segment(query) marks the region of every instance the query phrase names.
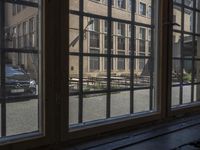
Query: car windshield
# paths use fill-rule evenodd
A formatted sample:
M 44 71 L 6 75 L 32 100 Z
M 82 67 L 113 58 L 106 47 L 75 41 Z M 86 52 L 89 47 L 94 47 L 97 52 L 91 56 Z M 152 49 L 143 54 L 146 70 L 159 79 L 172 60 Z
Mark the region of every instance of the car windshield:
M 19 68 L 15 68 L 11 66 L 6 66 L 6 76 L 9 77 L 17 75 L 24 75 L 24 74 L 23 70 Z

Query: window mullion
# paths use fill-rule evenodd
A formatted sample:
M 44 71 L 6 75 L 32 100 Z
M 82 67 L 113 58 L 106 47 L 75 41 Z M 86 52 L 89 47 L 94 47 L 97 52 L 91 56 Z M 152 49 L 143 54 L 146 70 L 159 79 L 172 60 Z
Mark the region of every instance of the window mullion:
M 79 9 L 80 9 L 79 24 L 80 35 L 79 44 L 79 52 L 80 56 L 79 61 L 79 94 L 80 92 L 79 97 L 79 104 L 78 109 L 79 107 L 78 112 L 79 110 L 78 115 L 78 122 L 81 123 L 82 123 L 83 119 L 83 53 L 84 49 L 83 51 L 84 46 L 83 45 L 84 35 L 84 31 L 83 27 L 84 21 L 82 20 L 84 20 L 83 16 L 84 6 L 84 1 L 82 0 L 80 0 Z
M 1 9 L 0 18 L 0 40 L 2 41 L 0 41 L 1 63 L 1 96 L 0 94 L 1 98 L 0 100 L 1 104 L 1 135 L 2 137 L 6 136 L 6 108 L 5 91 L 5 55 L 4 46 L 5 48 L 4 39 L 4 33 L 5 13 L 4 15 L 5 11 L 4 12 L 5 8 L 5 5 L 3 1 L 0 1 L 0 11 Z
M 107 55 L 107 95 L 106 110 L 106 118 L 110 118 L 111 114 L 111 93 L 110 95 L 111 87 L 111 50 L 112 34 L 112 1 L 109 0 L 108 3 L 108 30 L 107 35 L 108 33 L 107 37 L 108 37 L 107 43 L 108 41 L 107 46 L 108 44 Z

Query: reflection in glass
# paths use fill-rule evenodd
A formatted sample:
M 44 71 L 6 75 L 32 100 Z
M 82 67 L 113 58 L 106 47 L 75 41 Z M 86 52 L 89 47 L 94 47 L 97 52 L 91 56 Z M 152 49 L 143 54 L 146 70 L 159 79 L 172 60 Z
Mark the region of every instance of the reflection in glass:
M 197 34 L 200 34 L 200 12 L 196 12 L 196 25 L 195 26 L 196 30 L 195 30 Z M 198 3 L 200 3 L 199 0 Z

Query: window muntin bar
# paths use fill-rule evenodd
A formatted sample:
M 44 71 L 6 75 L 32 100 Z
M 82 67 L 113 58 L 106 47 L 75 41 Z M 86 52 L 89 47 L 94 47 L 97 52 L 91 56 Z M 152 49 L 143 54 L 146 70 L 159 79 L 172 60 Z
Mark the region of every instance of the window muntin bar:
M 156 111 L 156 101 L 154 98 L 155 87 L 154 82 L 154 67 L 156 51 L 153 40 L 154 36 L 154 6 L 151 0 L 147 0 L 145 12 L 145 16 L 139 15 L 139 10 L 135 11 L 136 5 L 135 1 L 131 1 L 131 12 L 127 5 L 123 5 L 122 9 L 118 8 L 115 0 L 114 3 L 102 1 L 85 0 L 83 6 L 81 6 L 82 1 L 70 1 L 71 5 L 70 8 L 70 20 L 73 20 L 70 24 L 70 29 L 72 36 L 70 36 L 69 57 L 78 57 L 79 61 L 79 74 L 77 75 L 78 81 L 77 91 L 70 93 L 70 98 L 75 98 L 76 94 L 79 98 L 76 107 L 78 109 L 79 115 L 69 108 L 72 114 L 69 120 L 76 120 L 69 124 L 73 126 L 77 124 L 86 123 L 91 123 L 94 121 L 103 119 L 105 121 L 111 117 L 115 117 L 131 115 L 135 112 L 145 112 Z M 98 96 L 103 96 L 107 95 L 106 100 L 101 103 L 99 108 L 106 111 L 106 117 L 102 115 L 99 117 L 91 116 L 93 112 L 86 109 L 89 104 L 87 98 L 92 99 L 98 98 Z M 142 104 L 139 101 L 134 103 L 134 94 L 137 90 L 137 100 L 147 97 L 145 101 L 145 107 L 135 111 L 133 110 Z M 116 104 L 121 101 L 121 97 L 126 97 L 126 103 L 123 105 L 126 109 L 122 112 L 118 112 L 120 105 Z M 99 10 L 90 10 L 89 7 L 94 7 L 98 5 L 101 7 L 107 7 L 107 11 L 100 13 L 95 13 Z M 79 119 L 73 119 L 74 113 Z M 140 28 L 145 31 L 140 33 Z M 125 16 L 120 18 L 118 14 Z M 96 35 L 90 36 L 91 32 Z M 74 60 L 70 59 L 73 65 Z M 90 117 L 85 116 L 85 114 L 90 115 Z M 76 42 L 73 41 L 78 37 Z M 80 8 L 72 8 L 75 6 Z M 80 36 L 83 38 L 81 42 Z M 88 83 L 84 83 L 87 79 Z M 88 88 L 84 88 L 86 84 Z M 69 103 L 73 103 L 71 99 Z M 106 105 L 102 104 L 106 101 Z M 146 8 L 151 7 L 151 10 Z M 83 25 L 79 22 L 82 21 Z M 152 11 L 151 13 L 147 11 Z M 143 19 L 144 16 L 146 20 Z M 89 78 L 94 80 L 89 80 Z

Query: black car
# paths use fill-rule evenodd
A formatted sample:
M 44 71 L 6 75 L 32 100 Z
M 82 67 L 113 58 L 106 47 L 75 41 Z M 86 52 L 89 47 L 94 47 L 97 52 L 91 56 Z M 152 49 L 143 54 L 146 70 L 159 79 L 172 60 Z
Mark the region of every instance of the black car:
M 29 75 L 25 70 L 20 67 L 15 67 L 11 65 L 6 65 L 5 68 L 5 88 L 4 92 L 6 97 L 12 96 L 19 95 L 27 96 L 36 95 L 36 84 L 35 80 L 31 79 Z M 1 91 L 3 91 L 2 88 Z

